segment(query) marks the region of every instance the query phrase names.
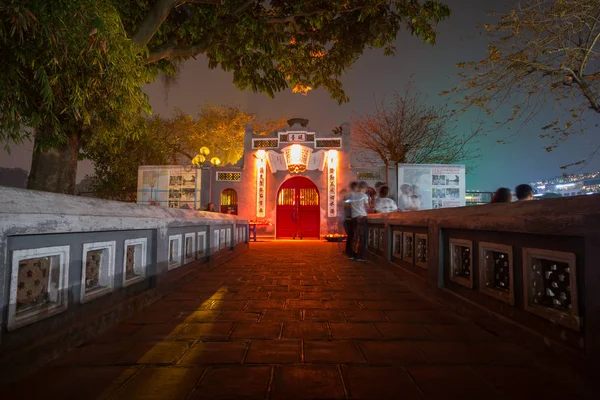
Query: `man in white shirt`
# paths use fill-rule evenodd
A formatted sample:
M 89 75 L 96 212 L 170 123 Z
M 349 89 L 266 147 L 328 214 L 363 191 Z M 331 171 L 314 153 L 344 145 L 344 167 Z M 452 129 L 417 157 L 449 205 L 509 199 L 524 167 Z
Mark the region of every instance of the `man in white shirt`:
M 399 210 L 394 200 L 388 197 L 389 195 L 389 187 L 384 185 L 380 187 L 378 200 L 376 200 L 375 207 L 376 212 L 381 213 L 389 212 L 393 212 Z
M 349 197 L 349 201 L 351 205 L 351 218 L 357 218 L 363 216 L 367 216 L 366 208 L 367 208 L 369 202 L 369 198 L 366 193 L 365 194 L 367 186 L 365 182 L 361 182 L 358 186 L 357 190 L 352 192 Z
M 352 191 L 347 201 L 350 205 L 351 210 L 352 224 L 351 234 L 348 235 L 346 248 L 348 257 L 353 260 L 364 261 L 364 253 L 366 234 L 368 228 L 366 224 L 359 224 L 358 218 L 367 216 L 366 208 L 369 202 L 369 199 L 365 192 L 368 186 L 365 182 L 361 182 L 357 185 L 354 181 L 351 185 Z M 358 238 L 358 247 L 354 246 L 355 242 Z

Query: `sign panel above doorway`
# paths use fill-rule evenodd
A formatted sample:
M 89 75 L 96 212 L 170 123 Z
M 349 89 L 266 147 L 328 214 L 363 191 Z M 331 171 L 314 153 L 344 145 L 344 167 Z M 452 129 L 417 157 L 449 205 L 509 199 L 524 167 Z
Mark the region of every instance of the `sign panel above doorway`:
M 299 131 L 297 132 L 291 132 L 279 133 L 277 138 L 252 138 L 252 149 L 274 149 L 278 148 L 282 145 L 286 145 L 294 143 L 302 143 L 308 145 L 313 145 L 315 149 L 342 148 L 342 138 L 318 137 L 315 133 Z
M 281 153 L 271 150 L 266 152 L 271 172 L 274 173 L 278 171 L 283 171 L 287 170 L 291 172 L 289 168 L 293 164 L 297 162 L 302 164 L 304 166 L 304 170 L 316 170 L 323 171 L 326 158 L 326 151 L 322 150 L 314 152 L 309 148 L 299 145 L 294 145 L 302 147 L 299 160 L 294 160 L 294 155 L 292 151 L 292 146 L 290 146 L 283 148 Z M 302 171 L 293 171 L 296 172 L 304 172 Z

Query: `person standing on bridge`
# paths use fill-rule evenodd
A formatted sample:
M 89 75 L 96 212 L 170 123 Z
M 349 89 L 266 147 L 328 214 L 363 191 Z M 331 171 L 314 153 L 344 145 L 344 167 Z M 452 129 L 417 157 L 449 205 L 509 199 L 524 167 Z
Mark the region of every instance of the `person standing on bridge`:
M 365 240 L 368 230 L 368 225 L 365 223 L 360 223 L 358 218 L 367 216 L 367 209 L 369 202 L 369 197 L 365 194 L 368 186 L 364 181 L 357 184 L 354 181 L 351 185 L 352 192 L 346 202 L 350 204 L 351 216 L 352 220 L 350 225 L 351 229 L 350 234 L 347 239 L 347 255 L 351 260 L 364 261 L 364 251 L 366 242 Z
M 346 249 L 345 251 L 348 257 L 350 258 L 354 257 L 352 247 L 354 236 L 353 221 L 352 217 L 351 196 L 358 188 L 358 183 L 354 181 L 350 183 L 349 187 L 349 191 L 344 197 L 344 214 L 345 218 L 344 223 L 344 228 L 347 236 L 346 239 Z
M 393 212 L 398 210 L 397 204 L 393 199 L 389 198 L 389 186 L 384 185 L 379 188 L 379 195 L 375 203 L 375 211 L 378 213 Z

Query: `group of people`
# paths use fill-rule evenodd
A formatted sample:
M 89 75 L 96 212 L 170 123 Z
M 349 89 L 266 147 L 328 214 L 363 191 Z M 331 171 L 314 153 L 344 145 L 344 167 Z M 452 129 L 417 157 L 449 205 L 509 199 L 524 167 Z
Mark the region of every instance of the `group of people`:
M 533 200 L 534 198 L 533 194 L 534 194 L 533 188 L 529 185 L 525 184 L 521 184 L 515 187 L 515 195 L 518 201 L 524 201 Z M 513 201 L 513 195 L 510 189 L 504 187 L 500 187 L 492 196 L 491 203 L 502 203 L 507 202 L 509 203 Z
M 366 221 L 360 222 L 358 218 L 367 216 L 368 213 L 380 213 L 397 211 L 398 208 L 395 201 L 389 197 L 390 191 L 389 187 L 383 184 L 377 186 L 378 191 L 374 198 L 370 198 L 367 194 L 368 185 L 364 182 L 352 182 L 349 187 L 349 192 L 343 195 L 344 203 L 344 228 L 347 236 L 346 243 L 346 254 L 350 260 L 364 261 L 364 251 L 365 251 L 368 228 Z
M 403 184 L 400 188 L 400 193 L 398 197 L 399 208 L 403 211 L 420 210 L 422 206 L 421 201 L 421 197 L 419 192 L 419 188 L 417 185 Z

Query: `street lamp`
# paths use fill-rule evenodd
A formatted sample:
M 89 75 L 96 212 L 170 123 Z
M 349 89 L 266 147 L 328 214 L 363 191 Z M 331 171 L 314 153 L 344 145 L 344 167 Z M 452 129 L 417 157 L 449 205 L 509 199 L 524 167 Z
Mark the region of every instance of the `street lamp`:
M 198 154 L 192 159 L 192 164 L 196 165 L 200 165 L 204 163 L 206 159 L 206 158 L 204 155 Z
M 201 165 L 206 161 L 207 157 L 210 153 L 210 149 L 208 147 L 204 146 L 199 149 L 199 154 L 196 155 L 192 160 L 192 164 L 197 165 Z
M 218 157 L 215 157 L 211 158 L 210 162 L 215 166 L 216 166 L 220 165 L 221 161 Z

